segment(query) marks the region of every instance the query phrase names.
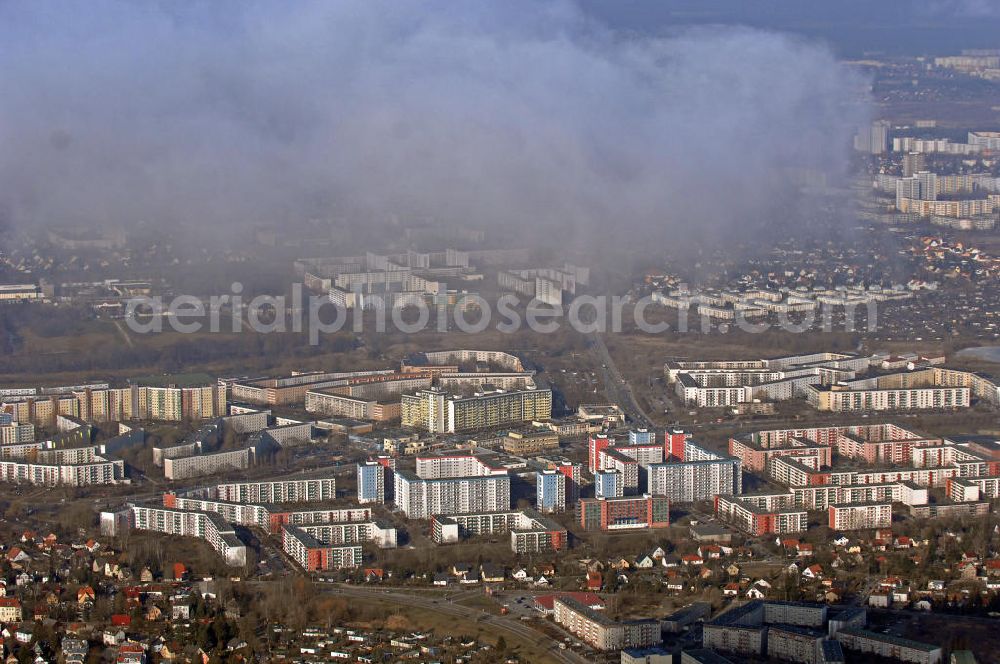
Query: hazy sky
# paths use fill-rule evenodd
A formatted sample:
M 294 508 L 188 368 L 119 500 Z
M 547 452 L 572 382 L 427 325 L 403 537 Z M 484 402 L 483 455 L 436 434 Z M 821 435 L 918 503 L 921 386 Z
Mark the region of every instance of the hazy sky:
M 632 0 L 575 0 L 583 10 L 614 28 L 647 33 L 661 33 L 677 26 L 701 23 L 738 24 L 785 31 L 825 41 L 844 57 L 858 57 L 868 53 L 907 54 L 948 54 L 966 48 L 997 48 L 996 34 L 1000 29 L 1000 2 L 994 0 Z
M 786 173 L 810 170 L 835 176 L 843 172 L 850 136 L 866 116 L 864 81 L 841 66 L 823 44 L 774 32 L 730 26 L 680 28 L 665 36 L 616 31 L 567 2 L 384 2 L 377 0 L 325 2 L 25 2 L 0 2 L 0 209 L 13 224 L 185 224 L 242 229 L 260 222 L 280 222 L 336 212 L 358 222 L 390 215 L 439 218 L 455 223 L 504 224 L 517 234 L 570 227 L 582 236 L 701 230 L 722 235 L 736 228 L 766 231 L 789 191 Z

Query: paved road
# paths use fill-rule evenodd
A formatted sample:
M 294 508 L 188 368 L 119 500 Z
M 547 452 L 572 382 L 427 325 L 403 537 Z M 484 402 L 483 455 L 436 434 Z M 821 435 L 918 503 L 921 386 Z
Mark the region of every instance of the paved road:
M 590 348 L 595 354 L 600 364 L 600 369 L 605 385 L 608 398 L 619 404 L 636 425 L 647 428 L 654 428 L 654 422 L 640 406 L 635 398 L 631 387 L 619 371 L 602 338 L 599 334 L 594 333 L 587 336 Z
M 134 348 L 134 343 L 127 331 L 125 330 L 120 321 L 114 319 L 113 323 L 117 330 L 120 334 L 126 344 L 130 348 Z
M 431 599 L 408 593 L 354 587 L 339 585 L 333 586 L 318 584 L 320 590 L 345 596 L 389 601 L 402 606 L 431 611 L 466 619 L 473 619 L 478 623 L 503 631 L 539 646 L 544 646 L 548 641 L 547 653 L 552 659 L 567 664 L 588 664 L 588 660 L 572 650 L 561 650 L 556 642 L 546 635 L 518 621 L 488 613 L 481 610 L 455 604 L 453 599 Z

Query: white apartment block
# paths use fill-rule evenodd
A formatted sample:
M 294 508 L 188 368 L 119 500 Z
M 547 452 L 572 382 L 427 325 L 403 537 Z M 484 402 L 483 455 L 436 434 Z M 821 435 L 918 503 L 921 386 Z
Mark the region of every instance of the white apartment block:
M 689 440 L 684 441 L 684 461 L 650 464 L 647 469 L 647 493 L 654 495 L 663 495 L 669 497 L 671 503 L 692 502 L 711 499 L 718 495 L 738 495 L 742 493 L 742 462 L 737 458 L 720 455 Z
M 738 497 L 725 496 L 726 500 L 735 499 L 743 503 L 765 511 L 770 511 L 788 508 L 795 506 L 794 493 L 790 492 L 771 492 L 748 494 Z
M 269 528 L 270 518 L 270 513 L 266 507 L 262 505 L 228 502 L 220 500 L 187 496 L 177 496 L 167 493 L 164 497 L 164 506 L 171 508 L 188 511 L 209 512 L 218 514 L 228 522 L 245 526 L 255 526 L 265 529 Z
M 201 445 L 200 441 L 193 441 L 167 447 L 153 447 L 153 464 L 158 467 L 163 467 L 165 459 L 171 459 L 195 455 L 200 453 Z
M 23 460 L 34 454 L 39 450 L 43 449 L 44 443 L 40 441 L 36 441 L 27 443 L 0 445 L 0 459 L 9 460 Z
M 594 472 L 594 477 L 595 497 L 604 498 L 620 497 L 624 496 L 624 483 L 622 473 L 616 470 L 599 470 Z
M 725 459 L 725 460 L 654 464 L 648 468 L 648 485 L 647 494 L 668 496 L 671 504 L 709 500 L 720 494 L 729 495 L 738 495 L 742 493 L 742 475 L 739 459 Z
M 868 371 L 871 358 L 837 353 L 818 353 L 808 355 L 793 356 L 764 360 L 667 362 L 664 369 L 668 382 L 675 384 L 675 391 L 685 404 L 700 407 L 728 407 L 758 399 L 772 401 L 785 400 L 805 395 L 809 385 L 827 385 L 840 381 L 853 379 L 858 372 Z M 807 301 L 810 308 L 817 306 L 811 301 Z M 768 308 L 777 306 L 771 303 Z
M 287 447 L 311 442 L 312 438 L 312 422 L 307 422 L 289 421 L 281 422 L 279 417 L 279 425 L 267 428 L 260 434 L 265 436 L 277 444 L 283 447 Z
M 546 470 L 536 473 L 536 495 L 535 508 L 541 512 L 561 512 L 566 510 L 566 484 L 567 478 L 565 474 L 556 470 Z
M 637 620 L 618 622 L 570 597 L 558 596 L 554 602 L 554 618 L 556 622 L 596 649 L 602 651 L 649 647 L 661 641 L 659 620 Z
M 397 531 L 392 525 L 375 521 L 363 522 L 331 522 L 297 526 L 303 531 L 325 544 L 340 545 L 350 544 L 371 543 L 382 549 L 393 548 L 397 547 Z
M 798 506 L 811 510 L 825 510 L 832 504 L 843 502 L 841 487 L 829 485 L 816 485 L 812 486 L 796 486 L 789 488 L 793 496 L 793 503 Z
M 807 401 L 818 410 L 838 412 L 900 410 L 949 409 L 970 407 L 971 391 L 969 387 L 942 387 L 938 386 L 882 389 L 859 386 L 860 380 L 855 382 L 836 385 L 821 389 L 811 385 L 807 390 Z
M 953 155 L 972 155 L 980 153 L 982 149 L 981 145 L 966 143 L 954 143 L 947 139 L 943 139 L 907 137 L 893 137 L 892 142 L 894 152 L 920 153 L 937 153 Z
M 462 349 L 458 350 L 431 351 L 420 354 L 428 365 L 443 365 L 473 363 L 484 363 L 494 365 L 512 372 L 521 372 L 525 370 L 520 359 L 515 355 L 501 351 L 475 350 Z
M 469 453 L 462 453 L 458 454 L 445 454 L 432 456 L 416 457 L 416 475 L 423 479 L 438 479 L 442 478 L 499 475 L 506 475 L 508 471 L 504 468 L 490 466 L 482 457 Z
M 954 200 L 928 200 L 906 197 L 897 195 L 897 209 L 904 214 L 915 214 L 919 216 L 968 217 L 980 216 L 994 214 L 1000 197 L 994 194 L 990 194 L 985 198 Z
M 0 481 L 22 484 L 30 484 L 48 486 L 82 486 L 116 484 L 125 480 L 124 462 L 120 460 L 108 460 L 95 455 L 90 462 L 73 464 L 37 463 L 21 461 L 0 461 Z
M 169 480 L 176 480 L 208 475 L 249 468 L 252 462 L 253 452 L 252 447 L 239 450 L 227 451 L 205 454 L 198 454 L 190 456 L 174 458 L 165 458 L 163 461 L 165 478 Z
M 106 460 L 98 453 L 98 448 L 93 446 L 80 447 L 47 449 L 39 449 L 36 453 L 36 461 L 43 464 L 70 465 L 89 464 Z
M 1000 477 L 963 477 L 963 478 L 948 479 L 946 489 L 949 499 L 955 502 L 974 502 L 987 499 L 995 499 L 1000 497 Z
M 1000 151 L 1000 132 L 992 131 L 968 131 L 967 143 L 971 145 L 978 145 L 985 149 L 996 151 Z M 985 68 L 990 68 L 995 69 L 1000 68 L 1000 59 L 996 56 L 989 56 L 980 59 L 976 66 L 981 65 Z
M 892 503 L 877 503 L 834 504 L 828 507 L 829 527 L 835 530 L 861 530 L 890 527 L 892 520 Z
M 818 462 L 819 455 L 808 455 L 780 456 L 772 457 L 768 463 L 768 473 L 772 479 L 787 486 L 798 487 L 810 485 L 810 478 L 815 471 L 819 470 Z
M 880 468 L 869 470 L 855 470 L 829 471 L 829 483 L 837 485 L 885 484 L 905 482 L 911 483 L 919 487 L 929 487 L 944 486 L 948 479 L 963 476 L 960 468 L 956 466 L 935 468 Z
M 438 385 L 443 389 L 448 391 L 481 390 L 491 387 L 506 390 L 513 390 L 534 389 L 536 385 L 533 377 L 535 372 L 464 372 L 460 373 L 441 373 L 438 378 Z
M 260 504 L 229 502 L 199 495 L 179 495 L 168 493 L 164 495 L 164 505 L 169 508 L 184 510 L 217 513 L 229 522 L 247 526 L 257 526 L 277 535 L 282 526 L 287 524 L 301 526 L 322 523 L 333 523 L 341 522 L 362 523 L 373 521 L 371 509 L 365 507 L 347 508 L 300 510 L 291 511 Z
M 836 638 L 844 648 L 865 653 L 870 653 L 888 659 L 916 664 L 937 664 L 943 661 L 942 648 L 938 646 L 928 644 L 865 629 L 848 628 L 837 631 Z
M 648 444 L 624 445 L 615 445 L 608 448 L 636 461 L 639 467 L 644 468 L 652 464 L 663 463 L 665 450 L 663 444 L 647 443 Z
M 332 500 L 336 499 L 336 480 L 333 476 L 324 478 L 281 480 L 217 484 L 212 492 L 218 500 L 241 503 L 283 503 L 312 502 Z
M 769 534 L 786 534 L 804 532 L 808 526 L 808 515 L 805 509 L 785 506 L 779 507 L 775 505 L 762 506 L 754 501 L 752 496 L 737 497 L 736 496 L 716 496 L 716 515 L 752 536 L 761 536 Z
M 357 485 L 357 496 L 359 504 L 372 503 L 384 504 L 386 499 L 386 477 L 388 470 L 384 465 L 376 461 L 367 461 L 357 465 L 356 481 Z
M 307 412 L 337 417 L 343 417 L 362 420 L 374 419 L 376 409 L 379 405 L 377 401 L 319 391 L 308 391 L 305 397 L 305 408 Z
M 873 503 L 898 502 L 908 505 L 925 505 L 928 501 L 928 493 L 926 488 L 917 486 L 907 482 L 859 485 L 850 485 L 839 487 L 841 498 L 837 503 Z
M 397 471 L 394 476 L 395 503 L 410 519 L 426 519 L 434 515 L 497 511 L 506 511 L 510 509 L 510 478 L 507 473 L 492 475 L 460 477 L 445 477 L 438 479 L 425 479 L 407 471 Z
M 272 533 L 278 533 L 283 525 L 291 525 L 301 527 L 317 524 L 347 522 L 360 522 L 371 521 L 373 517 L 370 509 L 363 507 L 355 508 L 327 509 L 287 511 L 279 511 L 273 508 L 269 512 L 269 528 Z
M 813 510 L 828 509 L 832 504 L 873 502 L 896 502 L 908 505 L 926 505 L 928 501 L 927 489 L 907 482 L 853 485 L 830 485 L 791 487 L 795 504 Z
M 311 534 L 296 526 L 287 526 L 282 529 L 282 550 L 305 570 L 309 572 L 356 568 L 362 564 L 363 558 L 363 553 L 361 545 L 337 545 L 321 541 Z
M 267 428 L 269 423 L 270 411 L 264 410 L 249 410 L 251 411 L 236 413 L 231 411 L 231 414 L 223 418 L 224 426 L 238 434 L 252 434 L 263 430 Z
M 589 268 L 578 267 L 567 264 L 564 268 L 538 268 L 502 271 L 498 273 L 498 285 L 502 291 L 514 292 L 532 298 L 549 305 L 558 306 L 562 304 L 564 292 L 570 295 L 575 294 L 577 284 L 585 285 L 589 278 Z
M 131 505 L 130 526 L 143 530 L 147 530 L 172 535 L 195 537 L 206 540 L 224 559 L 230 566 L 242 566 L 246 564 L 246 546 L 237 536 L 234 528 L 216 513 L 188 511 L 161 507 Z

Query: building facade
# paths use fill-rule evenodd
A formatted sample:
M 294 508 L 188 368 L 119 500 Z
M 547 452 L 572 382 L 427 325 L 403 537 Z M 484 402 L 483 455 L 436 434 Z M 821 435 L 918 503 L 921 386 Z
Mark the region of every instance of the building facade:
M 613 498 L 582 498 L 577 505 L 577 521 L 585 530 L 613 530 L 651 528 L 661 528 L 669 526 L 669 500 L 662 496 L 645 495 L 633 497 L 628 496 Z
M 566 492 L 567 476 L 555 470 L 545 470 L 536 473 L 536 508 L 541 512 L 561 512 L 566 510 L 567 501 Z
M 448 395 L 438 390 L 424 390 L 412 395 L 403 395 L 401 403 L 401 423 L 405 426 L 426 430 L 433 433 L 452 433 L 525 424 L 535 421 L 551 420 L 552 390 L 541 389 L 509 391 L 498 390 L 467 396 Z

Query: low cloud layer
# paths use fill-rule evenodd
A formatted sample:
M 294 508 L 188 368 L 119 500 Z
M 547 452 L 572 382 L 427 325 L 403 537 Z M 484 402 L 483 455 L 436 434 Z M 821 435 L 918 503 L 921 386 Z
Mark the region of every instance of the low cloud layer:
M 37 2 L 0 3 L 0 209 L 17 228 L 43 224 L 153 224 L 237 229 L 268 222 L 292 222 L 314 216 L 341 216 L 362 223 L 392 215 L 480 225 L 503 224 L 516 232 L 569 229 L 580 235 L 706 232 L 722 237 L 736 229 L 764 232 L 788 209 L 789 173 L 813 172 L 834 178 L 844 173 L 850 136 L 866 114 L 859 92 L 864 83 L 836 62 L 827 49 L 774 33 L 735 28 L 693 28 L 663 39 L 618 35 L 584 17 L 570 4 L 386 2 L 367 0 L 322 3 L 208 2 L 203 3 Z

